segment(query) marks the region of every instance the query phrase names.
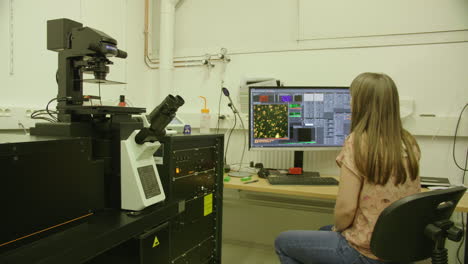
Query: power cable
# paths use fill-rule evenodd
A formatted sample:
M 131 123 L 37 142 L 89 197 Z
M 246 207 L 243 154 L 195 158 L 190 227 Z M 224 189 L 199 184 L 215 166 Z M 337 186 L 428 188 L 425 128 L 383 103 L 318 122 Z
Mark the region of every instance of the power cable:
M 222 98 L 222 91 L 221 89 L 219 98 L 218 111 L 217 122 L 216 133 L 219 133 L 220 116 L 220 109 Z
M 232 128 L 230 129 L 227 141 L 226 146 L 224 157 L 224 164 L 227 164 L 227 154 L 229 146 L 231 136 L 237 124 L 237 117 L 238 116 L 234 115 L 234 124 Z
M 239 118 L 241 123 L 242 132 L 241 133 L 243 137 L 243 148 L 240 163 L 239 167 L 239 171 L 240 171 L 242 166 L 245 153 L 246 147 L 247 142 L 245 134 L 245 128 L 244 123 L 241 116 L 240 116 L 239 112 L 235 106 L 233 104 L 234 111 L 236 116 L 236 113 Z
M 461 170 L 465 172 L 467 170 L 465 165 L 465 168 L 460 167 L 460 166 L 457 161 L 455 156 L 456 142 L 457 135 L 460 122 L 462 115 L 465 110 L 468 106 L 468 104 L 466 104 L 463 108 L 461 112 L 460 113 L 455 130 L 453 145 L 452 154 L 455 165 Z
M 465 214 L 461 212 L 460 214 L 461 218 L 462 228 L 462 232 L 463 236 L 461 241 L 458 247 L 457 252 L 457 259 L 459 263 L 459 264 L 463 264 L 462 263 L 460 259 L 460 254 L 461 248 L 466 239 L 465 230 L 464 215 Z M 462 181 L 462 185 L 464 185 L 465 181 L 465 175 L 467 170 L 468 160 L 468 148 L 467 151 L 465 159 L 465 169 L 463 173 Z M 465 252 L 466 255 L 468 252 Z

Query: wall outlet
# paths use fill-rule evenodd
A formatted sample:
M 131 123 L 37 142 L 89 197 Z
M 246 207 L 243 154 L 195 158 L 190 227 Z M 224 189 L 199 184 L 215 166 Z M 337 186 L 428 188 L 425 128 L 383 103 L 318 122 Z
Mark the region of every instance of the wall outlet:
M 21 123 L 25 128 L 33 127 L 36 122 L 46 122 L 41 120 L 31 119 L 30 115 L 36 110 L 42 109 L 38 106 L 25 106 L 27 107 L 19 106 L 7 106 L 3 105 L 5 106 L 0 106 L 0 129 L 16 129 L 23 128 L 17 124 Z
M 12 111 L 11 113 L 11 109 L 7 108 L 0 108 L 0 117 L 11 117 Z
M 35 111 L 31 109 L 26 109 L 25 112 L 25 116 L 26 118 L 30 118 L 32 113 Z

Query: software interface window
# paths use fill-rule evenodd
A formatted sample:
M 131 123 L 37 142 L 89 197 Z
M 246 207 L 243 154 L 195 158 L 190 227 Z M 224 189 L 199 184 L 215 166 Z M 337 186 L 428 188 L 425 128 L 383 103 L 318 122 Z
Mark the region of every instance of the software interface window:
M 348 88 L 340 87 L 327 88 L 323 87 L 287 87 L 275 88 L 250 88 L 250 147 L 321 147 L 342 146 L 346 137 L 349 133 L 351 121 L 350 96 Z

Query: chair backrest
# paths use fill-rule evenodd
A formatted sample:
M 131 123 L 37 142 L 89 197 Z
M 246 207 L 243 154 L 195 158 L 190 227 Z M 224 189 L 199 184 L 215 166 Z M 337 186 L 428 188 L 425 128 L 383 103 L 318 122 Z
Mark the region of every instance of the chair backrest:
M 460 186 L 442 190 L 438 190 L 419 193 L 403 198 L 393 203 L 382 212 L 377 221 L 371 239 L 371 251 L 378 257 L 384 260 L 399 262 L 410 262 L 422 260 L 430 257 L 434 246 L 434 242 L 424 234 L 425 227 L 429 224 L 442 220 L 450 218 L 458 202 L 466 191 L 466 188 Z

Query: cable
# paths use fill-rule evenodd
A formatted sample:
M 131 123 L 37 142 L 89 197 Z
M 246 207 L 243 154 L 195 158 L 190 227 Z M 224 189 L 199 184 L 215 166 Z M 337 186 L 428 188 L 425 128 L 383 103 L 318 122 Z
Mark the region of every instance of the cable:
M 463 236 L 459 246 L 457 250 L 457 259 L 459 263 L 459 264 L 463 264 L 462 263 L 460 259 L 460 252 L 463 242 L 464 244 L 465 238 L 465 226 L 464 219 L 462 211 L 460 214 L 461 216 L 462 226 L 462 230 Z
M 246 142 L 247 144 L 245 133 L 245 127 L 242 119 L 239 113 L 235 107 L 234 105 L 235 112 L 239 117 L 241 123 L 242 131 L 241 133 L 243 137 L 243 143 L 244 141 L 243 148 L 239 169 L 240 172 L 242 165 L 245 153 L 246 147 Z
M 46 115 L 48 114 L 45 109 L 41 110 L 37 110 L 32 112 L 31 115 L 32 117 L 37 115 L 37 116 L 46 114 Z M 53 114 L 57 114 L 57 111 L 52 111 L 54 110 L 50 111 L 49 109 L 49 113 L 50 112 Z
M 46 111 L 49 116 L 53 119 L 57 121 L 57 118 L 52 115 L 48 108 L 51 102 L 56 101 L 54 100 L 58 100 L 57 97 L 52 99 L 47 103 L 46 107 Z
M 56 123 L 57 121 L 47 117 L 35 117 L 32 119 L 39 119 L 48 121 L 52 123 Z
M 243 149 L 242 151 L 240 163 L 238 171 L 240 171 L 242 166 L 246 148 L 246 137 L 244 133 L 245 129 L 245 125 L 244 124 L 241 116 L 238 110 L 232 101 L 231 102 L 229 105 L 231 108 L 234 114 L 234 116 L 238 116 L 241 123 L 242 132 L 241 133 L 243 137 Z
M 462 185 L 466 184 L 465 183 L 465 175 L 467 170 L 468 160 L 468 147 L 467 150 L 465 160 L 465 165 L 462 178 Z
M 18 126 L 23 129 L 23 130 L 26 136 L 27 135 L 28 135 L 27 129 L 25 127 L 19 120 L 18 122 Z
M 463 212 L 460 213 L 462 225 L 462 232 L 463 236 L 461 241 L 458 247 L 457 252 L 457 259 L 459 263 L 459 264 L 463 264 L 462 263 L 460 259 L 460 251 L 463 244 L 465 240 L 465 228 L 464 217 Z M 465 175 L 467 170 L 468 160 L 468 148 L 467 151 L 465 159 L 465 165 L 463 173 L 462 181 L 462 185 L 466 184 L 465 183 Z M 467 253 L 466 251 L 465 254 Z
M 216 133 L 219 133 L 219 129 L 220 117 L 220 109 L 222 98 L 222 96 L 223 94 L 221 89 L 220 94 L 219 100 L 218 111 L 218 115 L 217 122 Z
M 230 129 L 228 139 L 226 145 L 226 147 L 224 157 L 224 164 L 228 164 L 226 163 L 227 159 L 227 154 L 230 140 L 232 133 L 234 130 L 237 124 L 237 117 L 238 116 L 234 115 L 234 124 L 232 128 Z
M 241 171 L 243 160 L 245 155 L 246 145 L 247 144 L 245 135 L 243 134 L 245 129 L 245 125 L 244 124 L 241 116 L 230 96 L 230 93 L 228 89 L 224 87 L 222 87 L 221 91 L 229 100 L 228 106 L 230 107 L 234 115 L 235 121 L 235 125 L 237 122 L 237 118 L 238 116 L 241 124 L 241 134 L 243 137 L 243 143 L 244 141 L 241 157 L 239 164 L 240 164 L 238 171 Z M 231 136 L 235 127 L 236 126 L 234 126 L 229 133 L 228 144 L 227 142 L 227 147 L 228 149 L 230 138 Z M 226 150 L 226 154 L 225 157 L 227 155 L 227 151 Z M 218 118 L 218 123 L 219 121 L 219 116 Z M 220 97 L 220 101 L 221 103 L 221 99 Z M 226 164 L 226 160 L 225 158 L 225 162 Z
M 465 168 L 460 167 L 456 160 L 455 153 L 456 141 L 458 130 L 459 124 L 463 113 L 468 106 L 468 104 L 466 104 L 463 108 L 461 112 L 460 113 L 457 123 L 454 136 L 453 148 L 452 153 L 454 162 L 457 167 L 461 170 L 465 172 L 467 170 L 465 165 Z
M 50 118 L 46 112 L 33 112 L 30 117 L 32 118 L 30 119 L 40 119 L 45 120 L 51 122 L 57 122 L 57 120 L 55 119 Z
M 30 116 L 31 119 L 38 119 L 45 120 L 51 122 L 57 122 L 57 120 L 52 116 L 53 117 L 52 119 L 46 111 L 47 110 L 37 110 L 33 112 L 32 112 Z
M 58 112 L 53 110 L 49 110 L 49 106 L 53 101 L 57 100 L 58 102 L 67 100 L 69 98 L 67 97 L 56 98 L 58 97 L 51 99 L 47 104 L 45 109 L 41 110 L 37 110 L 32 112 L 30 116 L 33 119 L 38 119 L 45 120 L 51 122 L 58 122 L 58 118 L 53 114 L 57 115 L 59 113 Z

